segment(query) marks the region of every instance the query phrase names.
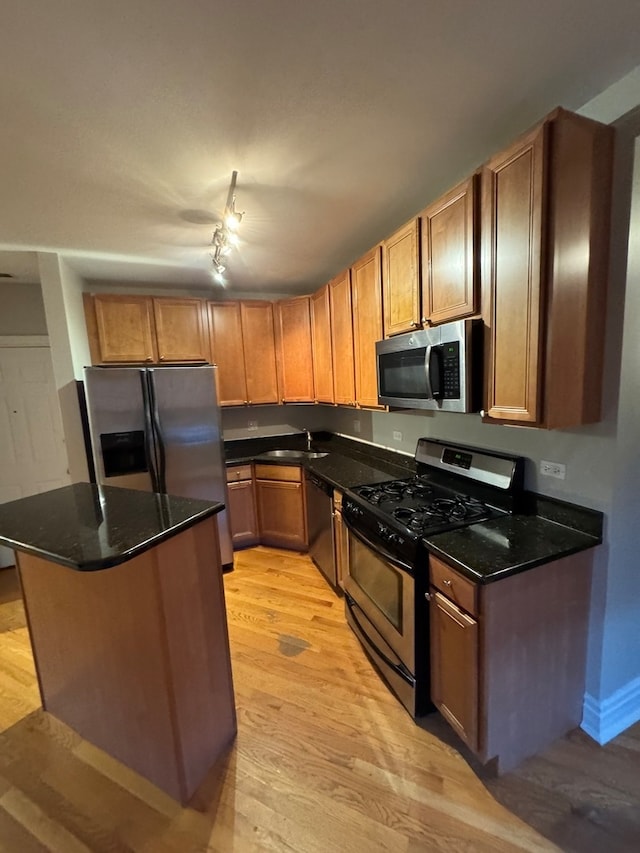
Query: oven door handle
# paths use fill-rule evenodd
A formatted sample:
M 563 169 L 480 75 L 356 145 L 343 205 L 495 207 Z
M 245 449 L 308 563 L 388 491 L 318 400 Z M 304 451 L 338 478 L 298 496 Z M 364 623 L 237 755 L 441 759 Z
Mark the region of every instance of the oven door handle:
M 373 552 L 392 565 L 402 570 L 411 575 L 414 574 L 412 567 L 392 555 L 381 546 L 372 542 L 360 531 L 354 527 L 347 516 L 343 513 L 343 520 L 352 535 Z
M 383 652 L 379 648 L 371 639 L 366 631 L 361 624 L 356 614 L 355 609 L 358 605 L 349 594 L 345 592 L 345 598 L 349 612 L 359 631 L 359 635 L 370 648 L 386 665 L 411 686 L 415 688 L 415 679 L 406 668 L 404 665 L 395 663 Z

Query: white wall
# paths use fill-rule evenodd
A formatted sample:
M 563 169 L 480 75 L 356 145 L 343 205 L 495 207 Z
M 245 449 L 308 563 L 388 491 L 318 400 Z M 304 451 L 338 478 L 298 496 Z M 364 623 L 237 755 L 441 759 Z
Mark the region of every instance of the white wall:
M 72 482 L 88 481 L 88 471 L 77 392 L 76 379 L 82 376 L 82 366 L 90 363 L 86 331 L 82 309 L 82 292 L 83 280 L 55 253 L 38 253 L 42 290 L 53 363 L 55 381 L 58 390 L 69 463 L 69 470 Z
M 23 283 L 18 283 L 7 281 L 0 281 L 0 336 L 47 335 L 47 327 L 41 288 L 39 284 Z

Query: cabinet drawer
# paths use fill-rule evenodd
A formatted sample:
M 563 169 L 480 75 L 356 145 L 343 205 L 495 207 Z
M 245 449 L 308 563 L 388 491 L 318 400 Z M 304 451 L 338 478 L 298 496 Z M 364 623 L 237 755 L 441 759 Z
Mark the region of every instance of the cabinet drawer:
M 477 585 L 463 577 L 452 568 L 431 555 L 429 559 L 431 584 L 461 608 L 474 616 L 478 616 L 478 595 Z
M 267 464 L 255 464 L 255 473 L 256 479 L 298 482 L 302 482 L 302 469 L 298 466 L 291 466 Z
M 243 464 L 227 467 L 227 481 L 228 483 L 252 479 L 252 464 Z

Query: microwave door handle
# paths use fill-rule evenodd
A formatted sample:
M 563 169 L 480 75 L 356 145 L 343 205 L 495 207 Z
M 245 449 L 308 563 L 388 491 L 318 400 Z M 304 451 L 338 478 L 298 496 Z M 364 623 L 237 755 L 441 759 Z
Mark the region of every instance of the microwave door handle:
M 427 399 L 440 400 L 442 397 L 441 378 L 440 359 L 440 350 L 438 346 L 429 344 L 427 347 L 425 357 L 425 371 L 427 394 Z

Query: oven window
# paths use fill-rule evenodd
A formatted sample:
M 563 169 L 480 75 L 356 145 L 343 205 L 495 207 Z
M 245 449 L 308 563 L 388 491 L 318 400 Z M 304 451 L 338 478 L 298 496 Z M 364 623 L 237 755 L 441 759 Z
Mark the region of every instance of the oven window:
M 351 577 L 374 604 L 399 632 L 402 632 L 402 609 L 403 595 L 402 588 L 403 578 L 402 573 L 383 560 L 365 546 L 355 536 L 350 536 L 349 573 Z
M 379 368 L 380 396 L 391 397 L 402 399 L 427 399 L 427 392 L 425 368 L 426 347 L 421 347 L 414 350 L 408 350 L 379 354 Z

